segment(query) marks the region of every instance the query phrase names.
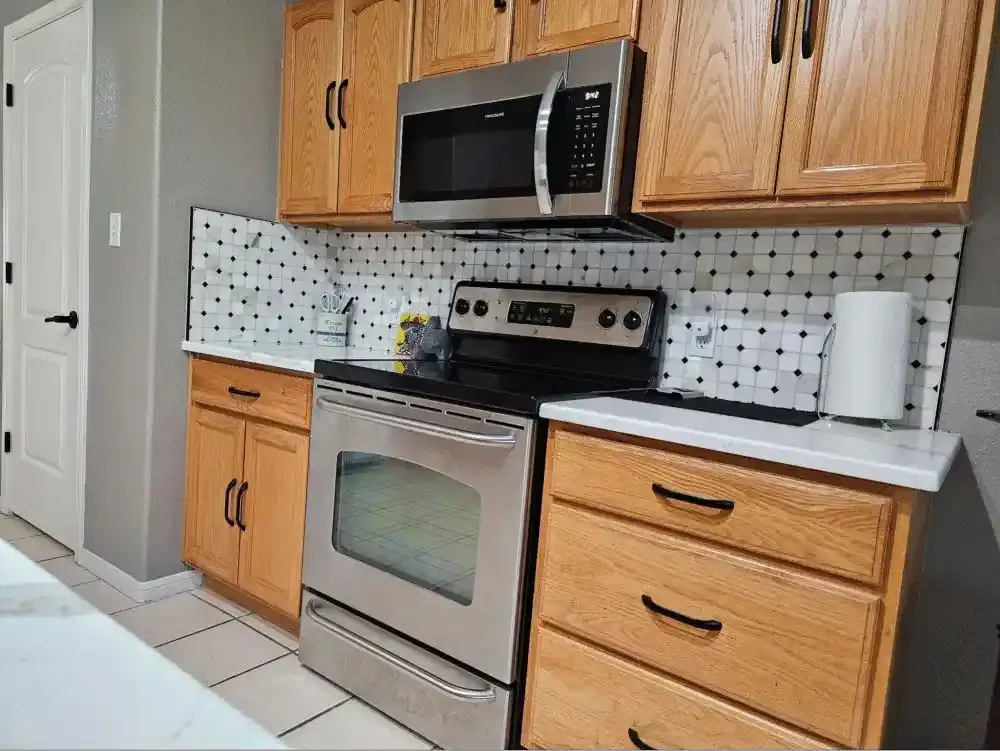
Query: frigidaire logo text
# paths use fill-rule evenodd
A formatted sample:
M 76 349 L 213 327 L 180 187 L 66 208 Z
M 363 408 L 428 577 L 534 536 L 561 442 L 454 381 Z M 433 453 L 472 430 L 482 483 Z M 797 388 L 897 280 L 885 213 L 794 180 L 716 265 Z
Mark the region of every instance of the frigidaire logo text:
M 499 118 L 505 116 L 505 112 L 501 111 L 502 112 L 489 113 L 484 116 L 485 119 L 492 119 Z

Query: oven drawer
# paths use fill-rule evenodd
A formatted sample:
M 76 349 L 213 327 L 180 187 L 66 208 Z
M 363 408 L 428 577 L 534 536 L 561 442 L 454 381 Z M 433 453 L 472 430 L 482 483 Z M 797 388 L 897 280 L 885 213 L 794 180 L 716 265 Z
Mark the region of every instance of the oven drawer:
M 551 492 L 554 496 L 658 525 L 874 584 L 881 582 L 892 500 L 888 496 L 802 478 L 765 472 L 742 464 L 740 460 L 714 461 L 692 455 L 559 430 L 554 437 Z M 733 502 L 732 510 L 707 508 L 669 494 Z
M 881 599 L 876 594 L 686 539 L 555 502 L 548 508 L 539 578 L 538 610 L 540 618 L 616 651 L 840 743 L 854 746 L 860 741 Z
M 635 749 L 634 737 L 656 748 L 685 749 L 809 749 L 832 748 L 808 736 L 546 628 L 539 628 L 532 643 L 533 658 L 523 743 L 527 748 Z
M 191 365 L 191 400 L 196 403 L 304 429 L 309 429 L 313 379 L 309 377 L 304 377 L 245 367 L 193 357 Z
M 486 681 L 396 635 L 307 591 L 304 595 L 300 629 L 300 659 L 302 663 L 434 743 L 446 748 L 491 749 L 505 748 L 513 698 L 509 689 Z

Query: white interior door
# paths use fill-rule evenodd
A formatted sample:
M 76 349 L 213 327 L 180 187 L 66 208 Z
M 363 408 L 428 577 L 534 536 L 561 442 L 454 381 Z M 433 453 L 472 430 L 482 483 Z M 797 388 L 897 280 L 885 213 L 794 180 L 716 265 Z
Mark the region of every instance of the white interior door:
M 79 548 L 82 448 L 78 430 L 83 406 L 81 352 L 85 326 L 49 321 L 52 316 L 87 315 L 82 309 L 81 270 L 85 222 L 84 160 L 86 148 L 84 124 L 84 79 L 88 27 L 84 8 L 78 7 L 21 35 L 5 30 L 4 78 L 14 85 L 13 106 L 4 108 L 4 164 L 5 258 L 13 264 L 13 283 L 6 286 L 5 314 L 4 427 L 12 433 L 12 451 L 6 464 L 8 501 L 6 507 L 75 551 Z

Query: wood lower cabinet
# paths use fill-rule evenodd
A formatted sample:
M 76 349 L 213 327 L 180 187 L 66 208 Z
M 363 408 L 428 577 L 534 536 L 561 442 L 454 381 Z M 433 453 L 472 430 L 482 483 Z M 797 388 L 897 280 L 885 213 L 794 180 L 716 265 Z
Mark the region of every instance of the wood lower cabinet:
M 528 748 L 786 748 L 878 747 L 886 742 L 887 718 L 900 692 L 891 678 L 903 614 L 919 579 L 928 498 L 915 491 L 555 423 L 549 433 L 521 742 Z M 848 556 L 830 567 L 839 545 Z M 608 481 L 614 465 L 617 494 Z
M 486 0 L 418 0 L 413 57 L 414 79 L 506 63 L 510 61 L 514 13 L 512 0 L 505 0 L 499 4 Z
M 311 379 L 195 358 L 191 360 L 191 402 L 188 419 L 187 478 L 184 518 L 183 559 L 210 577 L 247 595 L 246 605 L 261 604 L 261 615 L 279 614 L 283 625 L 298 621 L 301 592 L 301 575 L 309 449 Z M 231 388 L 238 392 L 232 404 L 217 404 L 216 393 L 230 390 L 217 380 L 221 372 L 231 375 Z M 265 419 L 247 412 L 244 403 L 268 405 Z M 306 425 L 298 423 L 305 411 Z M 217 388 L 205 387 L 206 382 L 217 384 Z M 256 392 L 244 387 L 255 383 Z
M 640 0 L 530 0 L 518 3 L 515 24 L 514 58 L 518 59 L 572 49 L 587 45 L 621 39 L 636 39 L 638 34 Z M 646 4 L 655 7 L 658 3 Z

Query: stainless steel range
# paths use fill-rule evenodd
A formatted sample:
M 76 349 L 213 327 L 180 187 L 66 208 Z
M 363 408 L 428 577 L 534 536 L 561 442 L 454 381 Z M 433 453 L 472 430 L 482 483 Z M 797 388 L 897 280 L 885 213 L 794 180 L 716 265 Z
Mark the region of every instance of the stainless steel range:
M 456 288 L 448 324 L 454 354 L 448 362 L 383 361 L 318 361 L 308 495 L 300 656 L 302 662 L 440 746 L 462 748 L 499 748 L 515 742 L 526 647 L 527 595 L 534 566 L 535 521 L 546 428 L 536 415 L 542 401 L 647 389 L 656 372 L 664 298 L 656 292 L 463 283 Z

